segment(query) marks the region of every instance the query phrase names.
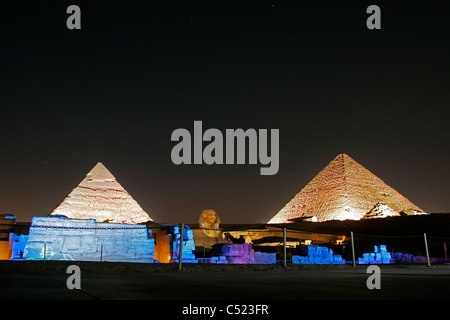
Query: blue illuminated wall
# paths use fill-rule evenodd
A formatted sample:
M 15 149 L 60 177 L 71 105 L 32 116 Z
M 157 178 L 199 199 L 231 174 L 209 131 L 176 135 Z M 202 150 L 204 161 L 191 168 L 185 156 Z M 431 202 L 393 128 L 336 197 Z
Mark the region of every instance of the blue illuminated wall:
M 10 242 L 12 242 L 12 259 L 19 259 L 23 257 L 25 246 L 28 240 L 28 235 L 21 234 L 21 235 L 14 233 L 10 233 Z
M 195 243 L 193 235 L 193 231 L 187 226 L 184 226 L 183 246 L 182 255 L 182 263 L 198 263 L 193 252 L 195 249 Z M 172 245 L 172 262 L 179 262 L 179 247 L 181 235 L 180 233 L 181 231 L 179 226 L 174 226 L 174 235 Z
M 149 238 L 151 231 L 144 225 L 137 225 L 113 223 L 98 223 L 93 219 L 80 220 L 57 216 L 48 217 L 34 217 L 31 225 L 27 242 L 23 250 L 23 259 L 69 260 L 108 261 L 153 262 L 154 252 L 154 239 Z
M 154 262 L 155 240 L 151 238 L 152 231 L 145 225 L 110 223 L 98 223 L 93 219 L 80 220 L 72 219 L 62 216 L 50 216 L 46 217 L 34 217 L 28 235 L 18 235 L 10 232 L 10 244 L 12 244 L 12 259 L 96 261 Z M 271 264 L 276 263 L 276 253 L 255 252 L 250 244 L 214 244 L 210 258 L 196 258 L 194 254 L 195 248 L 194 232 L 185 225 L 183 244 L 183 263 L 242 264 Z M 423 263 L 425 258 L 407 254 L 387 252 L 386 245 L 373 246 L 373 252 L 365 253 L 356 260 L 360 264 L 415 263 Z M 341 255 L 334 254 L 333 250 L 328 247 L 313 245 L 307 246 L 308 252 L 306 256 L 292 255 L 292 264 L 339 264 L 352 263 L 343 259 Z M 179 252 L 180 226 L 173 226 L 170 262 L 178 262 Z M 171 244 L 167 242 L 167 252 Z
M 296 255 L 292 256 L 292 262 L 296 264 L 342 264 L 349 263 L 344 260 L 341 255 L 335 255 L 332 249 L 325 247 L 312 245 L 307 247 L 308 251 L 308 256 L 300 256 Z M 363 256 L 357 259 L 358 264 L 387 264 L 399 262 L 392 255 L 391 253 L 387 251 L 386 245 L 374 245 L 373 248 L 373 252 L 365 253 L 362 254 Z
M 387 252 L 386 245 L 381 245 L 379 246 L 375 245 L 372 253 L 363 253 L 363 257 L 362 258 L 358 258 L 358 263 L 361 264 L 389 264 L 395 262 L 392 258 L 391 253 Z
M 308 255 L 306 256 L 292 255 L 292 263 L 297 264 L 346 264 L 345 260 L 343 259 L 341 255 L 335 255 L 332 249 L 326 247 L 311 245 L 307 246 L 308 251 Z

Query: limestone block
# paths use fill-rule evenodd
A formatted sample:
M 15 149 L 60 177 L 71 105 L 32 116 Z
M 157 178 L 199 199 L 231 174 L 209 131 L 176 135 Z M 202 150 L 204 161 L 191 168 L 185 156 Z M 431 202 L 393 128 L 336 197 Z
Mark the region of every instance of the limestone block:
M 134 225 L 107 223 L 98 223 L 93 219 L 84 220 L 70 219 L 58 216 L 51 216 L 49 217 L 34 217 L 30 228 L 29 239 L 24 251 L 24 257 L 30 259 L 42 259 L 44 243 L 47 248 L 46 255 L 46 259 L 60 259 L 57 257 L 64 257 L 64 259 L 79 260 L 123 260 L 144 259 L 147 261 L 153 259 L 154 247 L 154 239 L 148 238 L 146 227 L 141 225 Z
M 255 262 L 253 263 L 260 264 L 275 264 L 276 262 L 276 255 L 277 254 L 273 253 L 255 252 Z
M 292 262 L 300 264 L 344 264 L 345 262 L 341 255 L 334 255 L 333 250 L 329 248 L 325 247 L 317 246 L 308 246 L 308 256 L 298 256 L 296 255 L 292 256 Z

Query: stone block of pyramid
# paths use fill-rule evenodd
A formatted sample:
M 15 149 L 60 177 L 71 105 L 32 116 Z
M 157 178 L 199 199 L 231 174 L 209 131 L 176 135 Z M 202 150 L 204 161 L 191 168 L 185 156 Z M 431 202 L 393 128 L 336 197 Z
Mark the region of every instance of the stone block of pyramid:
M 398 192 L 346 154 L 340 154 L 333 160 L 302 189 L 289 203 L 270 219 L 268 223 L 286 223 L 298 218 L 316 217 L 317 221 L 338 220 L 359 220 L 379 203 L 383 203 L 395 213 L 410 209 L 424 212 Z M 390 212 L 389 216 L 394 215 Z
M 81 182 L 61 203 L 50 215 L 62 215 L 74 219 L 96 219 L 98 223 L 107 221 L 125 223 L 140 223 L 153 220 L 149 216 L 123 187 L 119 183 L 107 168 L 103 164 L 99 162 L 86 176 Z

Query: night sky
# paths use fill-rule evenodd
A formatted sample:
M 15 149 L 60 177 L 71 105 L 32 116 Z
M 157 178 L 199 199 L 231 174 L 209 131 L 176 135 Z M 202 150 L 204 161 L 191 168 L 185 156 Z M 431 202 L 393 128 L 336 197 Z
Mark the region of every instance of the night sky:
M 450 212 L 449 182 L 450 30 L 448 1 L 396 2 L 370 1 L 320 1 L 299 5 L 282 1 L 262 1 L 243 4 L 228 1 L 144 3 L 131 2 L 36 1 L 2 8 L 0 51 L 1 64 L 0 91 L 0 213 L 15 214 L 19 221 L 31 221 L 32 216 L 47 216 L 100 160 L 155 221 L 171 223 L 196 223 L 202 209 L 215 208 L 224 223 L 265 223 L 276 213 L 339 153 L 346 153 L 427 212 Z M 187 128 L 192 134 L 194 120 L 202 120 L 204 129 L 280 129 L 279 172 L 274 176 L 259 175 L 260 165 L 173 165 L 170 154 L 176 143 L 171 141 L 171 133 L 178 128 Z M 368 30 L 366 7 L 375 3 L 381 7 L 381 30 Z M 66 9 L 72 3 L 81 7 L 81 30 L 68 30 Z

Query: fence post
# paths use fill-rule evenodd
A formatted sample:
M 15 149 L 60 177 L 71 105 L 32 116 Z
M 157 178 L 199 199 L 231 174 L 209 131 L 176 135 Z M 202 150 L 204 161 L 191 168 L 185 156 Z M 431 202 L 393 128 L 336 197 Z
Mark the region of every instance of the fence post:
M 354 241 L 353 232 L 351 231 L 350 233 L 351 237 L 351 241 L 352 253 L 353 267 L 356 267 L 355 252 L 354 245 Z
M 181 270 L 182 268 L 182 252 L 183 248 L 184 232 L 184 224 L 181 224 L 180 236 L 179 249 L 179 257 L 178 255 L 179 261 L 179 265 L 178 270 Z
M 428 267 L 432 266 L 430 264 L 429 252 L 428 249 L 427 240 L 426 233 L 424 233 L 425 251 L 426 250 L 427 263 Z
M 445 241 L 443 242 L 444 248 L 444 253 L 446 262 L 448 260 L 447 253 L 447 245 Z
M 284 258 L 283 264 L 285 268 L 287 266 L 287 262 L 286 245 L 286 228 L 283 228 L 283 260 Z

